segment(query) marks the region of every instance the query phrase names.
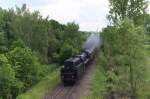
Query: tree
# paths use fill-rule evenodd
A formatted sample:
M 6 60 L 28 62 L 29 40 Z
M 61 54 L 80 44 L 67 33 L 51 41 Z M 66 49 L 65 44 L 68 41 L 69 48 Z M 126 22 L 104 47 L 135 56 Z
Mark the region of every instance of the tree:
M 12 43 L 9 49 L 12 50 L 17 47 L 25 48 L 26 47 L 24 43 L 21 39 L 19 39 L 17 40 L 12 42 Z
M 24 86 L 24 88 L 27 88 L 25 89 L 29 88 L 38 81 L 40 80 L 40 76 L 42 72 L 41 70 L 43 70 L 40 64 L 39 63 L 37 58 L 31 50 L 32 49 L 27 48 L 23 48 L 17 47 L 15 48 L 7 54 L 9 60 L 16 73 L 16 77 L 22 82 L 23 82 Z
M 73 46 L 69 44 L 65 43 L 62 45 L 62 47 L 60 51 L 60 63 L 62 63 L 67 59 L 70 57 L 71 57 L 78 53 L 77 49 L 73 48 Z
M 8 43 L 7 45 L 8 41 L 7 43 L 8 39 L 7 41 L 7 36 L 5 32 L 3 27 L 5 26 L 5 21 L 4 20 L 6 12 L 6 11 L 0 8 L 0 53 L 3 53 L 7 51 L 7 49 Z
M 6 56 L 2 54 L 0 54 L 0 98 L 5 99 L 10 99 L 15 97 L 13 96 L 17 94 L 14 94 L 14 91 L 18 92 L 16 91 L 20 89 L 21 89 L 22 85 L 21 84 L 15 77 L 15 70 L 13 69 Z
M 58 62 L 63 63 L 63 62 L 65 59 L 70 57 L 74 55 L 80 51 L 81 49 L 82 44 L 85 39 L 85 37 L 84 33 L 79 31 L 79 26 L 73 22 L 69 23 L 66 25 L 59 24 L 57 21 L 51 20 L 50 21 L 50 25 L 51 29 L 50 27 L 49 38 L 50 36 L 49 43 L 48 52 L 49 62 Z
M 13 35 L 17 36 L 15 37 L 16 39 L 14 40 L 18 39 L 22 39 L 26 46 L 27 46 L 38 53 L 42 58 L 39 60 L 43 63 L 47 63 L 48 44 L 48 27 L 49 29 L 48 25 L 48 21 L 46 17 L 45 20 L 39 13 L 38 11 L 35 11 L 31 13 L 27 7 L 25 6 L 27 5 L 23 5 L 22 8 L 18 8 L 17 6 L 16 10 L 17 9 L 15 14 L 15 18 L 13 20 L 11 24 L 11 30 L 13 31 Z
M 0 32 L 0 53 L 3 53 L 7 51 L 8 50 L 7 45 L 7 39 L 4 32 Z
M 145 54 L 146 50 L 144 46 L 145 41 L 145 37 L 144 30 L 142 27 L 135 27 L 133 23 L 133 21 L 126 19 L 118 26 L 109 27 L 105 29 L 104 30 L 102 34 L 103 38 L 104 46 L 103 52 L 104 50 L 104 54 L 107 60 L 105 64 L 107 64 L 108 77 L 107 82 L 109 86 L 108 87 L 109 92 L 111 93 L 115 93 L 117 94 L 126 96 L 127 95 L 131 95 L 131 99 L 135 99 L 136 96 L 138 96 L 138 90 L 143 90 L 142 85 L 145 77 L 146 71 L 145 73 L 146 67 L 146 61 Z M 141 87 L 137 87 L 140 86 L 142 86 Z
M 79 51 L 80 49 L 81 51 L 82 44 L 84 40 L 84 36 L 83 36 L 82 32 L 79 32 L 79 26 L 73 22 L 71 23 L 69 23 L 67 24 L 64 32 L 65 32 L 64 37 L 64 41 L 68 41 L 66 40 L 70 41 L 68 43 L 73 46 L 73 47 Z
M 122 20 L 126 17 L 127 17 L 134 20 L 134 18 L 138 16 L 146 13 L 148 6 L 148 1 L 146 0 L 109 0 L 109 6 L 110 8 L 108 18 L 110 20 L 114 23 L 117 23 Z

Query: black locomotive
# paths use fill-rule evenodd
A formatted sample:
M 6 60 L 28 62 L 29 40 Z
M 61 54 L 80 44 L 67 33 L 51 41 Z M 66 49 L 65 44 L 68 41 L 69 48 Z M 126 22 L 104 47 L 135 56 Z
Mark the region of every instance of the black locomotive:
M 72 57 L 68 59 L 64 62 L 64 64 L 61 69 L 61 79 L 64 84 L 72 83 L 72 84 L 76 82 L 83 74 L 85 72 L 86 66 L 93 58 L 95 54 L 97 49 L 95 48 L 92 49 L 83 51 L 81 54 L 74 57 Z

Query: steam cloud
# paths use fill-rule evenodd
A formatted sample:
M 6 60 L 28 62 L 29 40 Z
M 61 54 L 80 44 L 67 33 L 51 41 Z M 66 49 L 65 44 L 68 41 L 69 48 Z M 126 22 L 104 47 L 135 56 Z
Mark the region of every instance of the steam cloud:
M 89 50 L 90 51 L 96 48 L 100 48 L 101 44 L 101 40 L 99 34 L 97 33 L 91 33 L 91 34 L 87 39 L 85 43 L 83 45 L 83 50 Z

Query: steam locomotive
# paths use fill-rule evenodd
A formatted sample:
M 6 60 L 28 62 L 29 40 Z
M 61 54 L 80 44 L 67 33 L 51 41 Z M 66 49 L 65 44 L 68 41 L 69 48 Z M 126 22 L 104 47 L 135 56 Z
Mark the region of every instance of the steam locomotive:
M 82 53 L 79 55 L 77 55 L 68 59 L 64 62 L 64 64 L 61 69 L 61 74 L 60 72 L 61 76 L 61 79 L 64 85 L 72 83 L 70 84 L 74 84 L 80 77 L 81 79 L 81 77 L 85 71 L 87 65 L 94 57 L 96 53 L 97 49 L 98 48 L 94 47 L 87 50 L 86 48 L 83 52 L 82 50 Z

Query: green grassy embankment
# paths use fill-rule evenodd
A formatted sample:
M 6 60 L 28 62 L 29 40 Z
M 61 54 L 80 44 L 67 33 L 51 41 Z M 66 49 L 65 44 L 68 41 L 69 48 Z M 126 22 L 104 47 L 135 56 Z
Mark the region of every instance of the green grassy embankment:
M 104 94 L 106 86 L 106 82 L 105 84 L 106 78 L 106 74 L 101 62 L 101 58 L 104 58 L 100 55 L 96 58 L 98 58 L 98 60 L 96 64 L 96 70 L 92 80 L 90 89 L 91 93 L 90 96 L 82 98 L 85 99 L 103 99 Z
M 97 67 L 95 68 L 97 68 L 94 76 L 92 81 L 91 88 L 91 96 L 89 96 L 93 99 L 103 99 L 104 94 L 105 90 L 106 82 L 105 84 L 106 78 L 105 72 L 102 66 L 98 64 L 97 63 Z
M 57 70 L 49 74 L 44 78 L 36 85 L 31 89 L 25 93 L 18 96 L 17 99 L 42 99 L 42 97 L 44 97 L 48 91 L 49 91 L 59 84 L 60 80 L 60 75 L 59 77 L 60 72 L 58 71 L 61 69 L 57 69 Z
M 147 82 L 145 82 L 146 84 L 146 88 L 145 89 L 144 96 L 146 96 L 147 99 L 149 99 L 150 97 L 150 45 L 145 45 L 148 51 L 148 62 L 147 60 L 148 63 L 146 71 L 147 73 L 146 79 L 147 78 L 145 81 Z M 142 98 L 141 99 L 144 99 L 146 97 Z M 139 99 L 140 99 L 140 98 L 139 98 Z

